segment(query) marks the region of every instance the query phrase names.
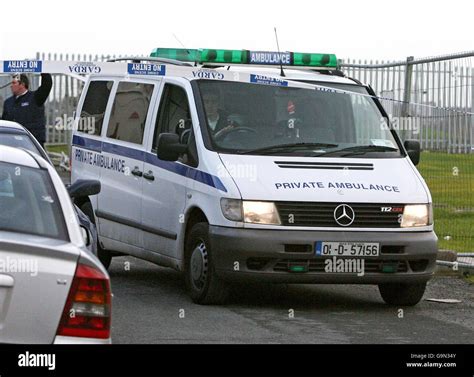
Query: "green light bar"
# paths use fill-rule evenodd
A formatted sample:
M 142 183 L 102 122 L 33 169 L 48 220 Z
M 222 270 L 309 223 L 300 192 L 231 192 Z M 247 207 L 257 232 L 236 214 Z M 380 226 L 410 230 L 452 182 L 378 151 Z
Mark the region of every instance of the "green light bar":
M 195 62 L 201 64 L 212 63 L 225 65 L 230 64 L 274 65 L 280 65 L 280 61 L 284 66 L 337 68 L 337 60 L 336 55 L 332 54 L 307 53 L 277 52 L 238 50 L 204 49 L 183 49 L 161 48 L 156 48 L 151 54 L 152 57 L 156 57 L 172 59 L 188 62 Z
M 337 66 L 337 59 L 335 54 L 327 54 L 297 53 L 293 53 L 293 66 L 327 67 L 331 67 L 336 68 Z
M 195 49 L 183 49 L 161 48 L 157 48 L 152 51 L 150 56 L 155 57 L 171 59 L 187 62 L 194 62 L 199 61 L 198 56 L 200 57 L 199 51 Z
M 240 64 L 248 64 L 248 52 L 245 50 L 227 50 L 207 49 L 203 49 L 202 51 L 200 63 L 217 63 Z

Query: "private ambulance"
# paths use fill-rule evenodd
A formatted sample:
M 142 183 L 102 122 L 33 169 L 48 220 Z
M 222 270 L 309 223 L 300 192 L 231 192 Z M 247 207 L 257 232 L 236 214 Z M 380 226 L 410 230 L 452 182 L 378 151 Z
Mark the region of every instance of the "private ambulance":
M 332 54 L 282 53 L 241 50 L 195 50 L 158 48 L 147 58 L 126 58 L 107 63 L 108 72 L 99 63 L 77 63 L 69 66 L 71 73 L 89 73 L 78 105 L 72 142 L 72 182 L 82 179 L 101 180 L 102 192 L 79 205 L 98 226 L 100 258 L 107 267 L 113 255 L 129 254 L 183 272 L 192 299 L 199 304 L 221 303 L 227 296 L 231 282 L 376 284 L 385 302 L 395 305 L 414 305 L 420 301 L 434 270 L 437 251 L 437 238 L 433 230 L 431 194 L 415 166 L 419 161 L 420 147 L 416 141 L 402 141 L 391 127 L 386 113 L 370 87 L 347 77 L 337 69 L 337 58 Z

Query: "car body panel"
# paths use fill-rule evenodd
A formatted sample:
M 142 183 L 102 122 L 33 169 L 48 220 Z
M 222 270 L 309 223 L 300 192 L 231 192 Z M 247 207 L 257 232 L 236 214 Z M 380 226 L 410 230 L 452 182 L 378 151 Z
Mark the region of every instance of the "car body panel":
M 87 264 L 108 277 L 107 272 L 98 259 L 86 248 L 73 205 L 66 189 L 55 169 L 45 160 L 29 151 L 0 145 L 0 162 L 6 162 L 17 165 L 20 169 L 25 166 L 36 169 L 47 170 L 57 196 L 67 230 L 68 239 L 56 239 L 19 232 L 0 230 L 0 343 L 38 343 L 45 344 L 54 342 L 64 307 L 79 260 L 83 264 Z M 79 342 L 98 343 L 110 342 L 110 339 L 79 338 Z

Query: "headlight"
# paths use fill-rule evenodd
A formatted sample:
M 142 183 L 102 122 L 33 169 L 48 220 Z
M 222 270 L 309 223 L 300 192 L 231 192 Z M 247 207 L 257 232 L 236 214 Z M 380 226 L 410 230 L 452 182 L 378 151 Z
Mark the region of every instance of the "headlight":
M 234 199 L 221 198 L 221 211 L 226 219 L 233 221 L 243 221 L 247 223 L 266 224 L 279 225 L 281 224 L 277 209 L 273 202 L 245 201 Z
M 431 203 L 429 204 L 406 205 L 404 209 L 401 225 L 402 228 L 411 227 L 415 227 L 431 225 L 433 221 L 432 216 L 432 212 Z
M 222 212 L 225 218 L 232 221 L 237 221 L 241 222 L 243 220 L 242 211 L 242 201 L 237 199 L 232 199 L 222 198 L 220 202 Z
M 244 222 L 250 223 L 265 224 L 272 224 L 279 225 L 281 224 L 277 209 L 273 202 L 244 201 L 243 202 L 243 208 Z

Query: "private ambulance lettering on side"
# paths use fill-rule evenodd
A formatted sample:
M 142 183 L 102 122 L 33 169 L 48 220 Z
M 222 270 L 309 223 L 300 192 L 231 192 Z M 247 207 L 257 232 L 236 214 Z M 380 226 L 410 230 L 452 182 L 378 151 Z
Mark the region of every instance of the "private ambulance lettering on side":
M 125 160 L 113 157 L 105 156 L 99 153 L 96 153 L 79 149 L 76 149 L 74 156 L 74 160 L 79 162 L 106 169 L 110 170 L 114 170 L 121 173 L 125 173 Z
M 350 182 L 329 182 L 326 184 L 322 182 L 279 182 L 275 183 L 276 190 L 309 189 L 326 189 L 324 188 L 333 189 L 362 190 L 373 191 L 380 191 L 389 192 L 400 193 L 400 190 L 398 186 L 379 184 L 358 183 Z

